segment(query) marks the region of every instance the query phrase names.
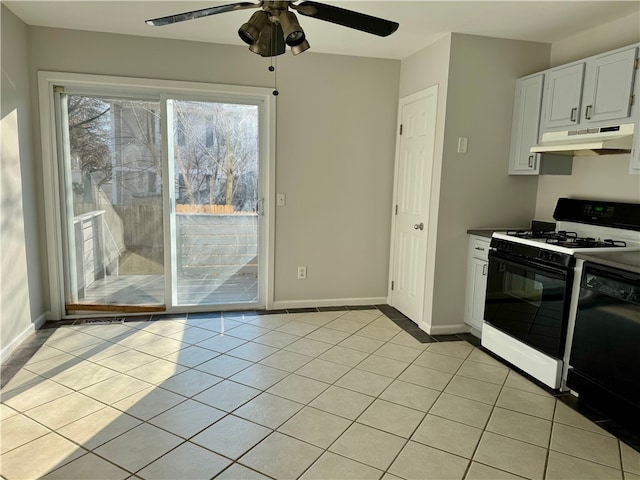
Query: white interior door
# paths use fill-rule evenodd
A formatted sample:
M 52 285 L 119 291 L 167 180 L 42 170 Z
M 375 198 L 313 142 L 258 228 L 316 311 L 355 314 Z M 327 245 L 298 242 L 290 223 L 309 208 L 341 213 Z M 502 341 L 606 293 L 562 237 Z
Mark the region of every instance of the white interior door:
M 425 294 L 425 273 L 427 257 L 430 195 L 433 166 L 437 100 L 437 85 L 411 96 L 400 100 L 400 121 L 401 127 L 396 159 L 395 204 L 392 238 L 392 288 L 389 303 L 417 323 L 422 323 Z

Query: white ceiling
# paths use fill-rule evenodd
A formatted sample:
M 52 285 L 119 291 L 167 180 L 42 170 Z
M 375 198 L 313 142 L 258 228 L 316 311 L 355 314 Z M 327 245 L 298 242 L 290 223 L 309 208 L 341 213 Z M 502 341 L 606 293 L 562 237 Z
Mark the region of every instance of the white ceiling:
M 640 2 L 636 1 L 409 1 L 376 1 L 353 0 L 322 2 L 399 22 L 400 29 L 390 37 L 382 38 L 300 15 L 299 20 L 306 33 L 312 51 L 326 53 L 398 59 L 406 58 L 449 32 L 453 32 L 552 43 L 598 25 L 635 13 L 640 14 Z M 237 34 L 237 28 L 250 17 L 252 10 L 231 12 L 163 27 L 153 27 L 145 24 L 144 20 L 234 2 L 230 0 L 222 1 L 8 1 L 1 1 L 27 24 L 32 25 L 227 44 L 244 46 Z

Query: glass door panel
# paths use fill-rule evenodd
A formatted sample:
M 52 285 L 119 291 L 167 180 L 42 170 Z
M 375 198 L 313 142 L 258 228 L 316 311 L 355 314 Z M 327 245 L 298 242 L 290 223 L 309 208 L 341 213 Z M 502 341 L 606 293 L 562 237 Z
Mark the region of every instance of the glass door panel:
M 67 263 L 65 275 L 67 312 L 83 310 L 104 310 L 127 311 L 163 310 L 165 302 L 164 281 L 164 254 L 160 106 L 159 101 L 141 100 L 70 94 L 60 96 L 59 136 L 64 167 L 63 173 L 66 219 L 65 239 Z
M 167 104 L 171 141 L 169 145 L 169 167 L 174 176 L 172 200 L 174 204 L 173 232 L 175 248 L 172 260 L 174 264 L 174 305 L 194 305 L 249 304 L 258 302 L 258 247 L 259 215 L 258 106 L 208 101 L 169 100 Z

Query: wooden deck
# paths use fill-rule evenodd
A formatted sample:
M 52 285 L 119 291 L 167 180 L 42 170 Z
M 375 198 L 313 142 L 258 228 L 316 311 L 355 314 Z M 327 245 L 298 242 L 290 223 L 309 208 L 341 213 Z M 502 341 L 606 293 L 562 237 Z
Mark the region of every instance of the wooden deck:
M 182 275 L 177 294 L 177 305 L 185 306 L 196 305 L 248 304 L 257 302 L 257 295 L 258 291 L 257 278 L 255 274 L 239 272 L 230 276 L 207 275 L 186 277 Z M 85 297 L 77 303 L 84 304 L 153 306 L 168 304 L 165 298 L 164 275 L 124 275 L 116 276 L 112 275 L 96 281 L 86 289 Z

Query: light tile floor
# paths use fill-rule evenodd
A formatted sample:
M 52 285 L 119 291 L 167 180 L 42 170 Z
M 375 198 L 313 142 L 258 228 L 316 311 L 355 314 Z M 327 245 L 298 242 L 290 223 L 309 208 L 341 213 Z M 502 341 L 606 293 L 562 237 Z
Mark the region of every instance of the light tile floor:
M 43 343 L 2 389 L 1 418 L 1 476 L 7 480 L 36 478 L 67 479 L 259 479 L 509 479 L 640 479 L 640 454 L 523 377 L 465 341 L 421 343 L 376 309 L 212 318 L 202 314 L 170 320 L 67 326 L 34 334 Z

